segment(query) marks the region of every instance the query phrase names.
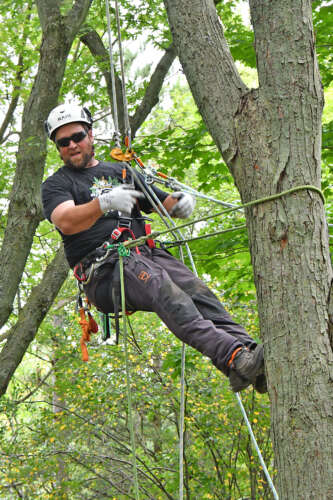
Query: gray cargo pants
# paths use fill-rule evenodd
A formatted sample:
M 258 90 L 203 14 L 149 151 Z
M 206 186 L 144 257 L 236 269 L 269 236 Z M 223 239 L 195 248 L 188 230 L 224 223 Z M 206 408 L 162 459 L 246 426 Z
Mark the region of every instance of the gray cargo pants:
M 126 307 L 132 311 L 154 311 L 170 330 L 182 341 L 209 357 L 217 368 L 228 376 L 228 369 L 227 364 L 234 350 L 243 345 L 253 348 L 257 344 L 246 332 L 244 328 L 233 321 L 220 302 L 204 283 L 199 279 L 183 264 L 166 251 L 158 248 L 151 249 L 147 246 L 142 246 L 139 255 L 132 249 L 130 257 L 124 257 L 124 275 L 126 302 Z M 109 262 L 97 270 L 90 283 L 85 289 L 89 300 L 105 313 L 113 312 L 112 293 L 112 282 L 114 267 Z

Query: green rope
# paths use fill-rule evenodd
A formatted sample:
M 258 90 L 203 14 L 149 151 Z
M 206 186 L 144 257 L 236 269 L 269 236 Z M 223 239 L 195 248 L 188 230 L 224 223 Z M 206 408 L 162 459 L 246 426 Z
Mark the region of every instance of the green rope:
M 153 232 L 149 235 L 143 236 L 135 240 L 130 240 L 125 242 L 124 245 L 129 248 L 145 244 L 147 239 L 155 239 L 160 236 L 168 233 L 171 231 L 175 231 L 192 225 L 196 223 L 205 221 L 214 218 L 218 217 L 222 215 L 253 206 L 263 203 L 281 198 L 284 196 L 303 190 L 311 190 L 319 194 L 324 202 L 325 202 L 324 196 L 322 192 L 318 187 L 310 185 L 302 185 L 290 189 L 276 194 L 261 198 L 239 205 L 235 207 L 228 208 L 212 215 L 207 216 L 176 226 L 171 229 L 167 229 L 162 231 L 157 231 Z
M 126 310 L 125 299 L 124 274 L 123 257 L 129 254 L 130 251 L 124 248 L 122 244 L 118 248 L 120 271 L 121 297 L 123 324 L 124 349 L 125 353 L 126 376 L 127 384 L 128 417 L 132 452 L 133 468 L 134 483 L 135 495 L 136 500 L 139 500 L 139 490 L 137 469 L 136 458 L 136 449 L 134 429 L 132 411 L 132 405 L 131 384 L 128 349 L 127 338 Z M 124 254 L 124 250 L 128 253 Z
M 163 247 L 166 248 L 170 248 L 179 245 L 183 244 L 185 242 L 190 242 L 198 240 L 207 238 L 221 234 L 222 234 L 246 228 L 246 224 L 239 226 L 237 226 L 223 230 L 217 231 L 203 235 L 191 238 L 181 240 L 177 240 L 168 242 L 163 242 Z

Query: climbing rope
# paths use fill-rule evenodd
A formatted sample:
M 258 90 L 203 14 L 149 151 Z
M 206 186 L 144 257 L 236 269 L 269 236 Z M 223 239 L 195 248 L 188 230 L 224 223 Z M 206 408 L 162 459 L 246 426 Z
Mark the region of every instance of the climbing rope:
M 222 230 L 216 231 L 212 233 L 207 233 L 207 234 L 195 237 L 188 238 L 183 240 L 176 240 L 172 242 L 163 242 L 163 247 L 166 248 L 171 248 L 175 246 L 181 245 L 184 242 L 191 242 L 223 234 L 243 229 L 246 229 L 247 226 L 245 224 L 243 225 L 237 226 Z
M 125 133 L 127 137 L 127 142 L 126 146 L 128 147 L 129 151 L 131 151 L 131 132 L 129 118 L 128 107 L 125 78 L 124 63 L 123 53 L 122 46 L 122 41 L 120 25 L 120 21 L 118 0 L 115 0 L 115 8 L 117 28 L 118 38 L 119 53 L 121 73 L 122 91 L 123 103 L 124 121 L 125 129 Z
M 180 190 L 188 193 L 197 198 L 201 198 L 215 203 L 227 207 L 235 207 L 235 205 L 218 199 L 214 197 L 204 194 L 185 184 L 181 182 L 175 178 L 167 175 L 157 170 L 150 166 L 148 167 L 144 166 L 144 170 L 143 175 L 147 184 L 151 184 L 156 181 L 157 182 L 174 191 Z
M 146 236 L 130 242 L 125 242 L 123 246 L 134 246 L 139 245 L 146 241 L 147 239 L 171 232 L 178 231 L 182 228 L 192 225 L 197 222 L 207 220 L 234 211 L 242 209 L 278 199 L 302 190 L 311 190 L 319 194 L 324 201 L 323 195 L 321 191 L 318 187 L 310 185 L 302 185 L 273 195 L 260 198 L 243 204 L 238 206 L 234 206 L 208 217 L 204 217 L 195 221 L 178 226 L 174 226 L 163 231 Z M 180 432 L 180 440 L 179 449 L 183 452 L 179 456 L 179 471 L 180 475 L 179 492 L 179 499 L 183 500 L 183 460 L 184 408 L 184 402 L 185 386 L 184 382 L 185 364 L 185 347 L 183 343 L 182 350 L 182 358 L 181 362 L 182 366 L 181 391 Z M 279 499 L 277 492 L 264 461 L 242 402 L 239 393 L 236 393 L 236 399 L 239 405 L 249 431 L 251 439 L 254 445 L 264 472 L 275 499 Z M 240 226 L 233 228 L 217 232 L 221 233 L 246 227 L 244 226 Z M 184 240 L 178 240 L 177 243 L 184 243 Z M 146 191 L 143 185 L 139 186 Z
M 250 436 L 255 448 L 259 458 L 261 464 L 269 485 L 272 491 L 273 495 L 276 500 L 280 500 L 279 499 L 278 495 L 271 478 L 267 468 L 256 440 L 253 432 L 252 427 L 248 418 L 244 407 L 241 400 L 239 393 L 236 393 L 235 395 L 241 410 L 244 419 L 248 428 Z
M 323 195 L 320 189 L 315 186 L 309 185 L 302 185 L 273 195 L 250 201 L 236 207 L 232 207 L 210 216 L 199 219 L 193 222 L 188 223 L 162 231 L 131 241 L 125 242 L 124 245 L 129 247 L 143 244 L 147 239 L 165 234 L 169 232 L 183 228 L 198 222 L 219 216 L 223 214 L 238 210 L 270 201 L 281 198 L 284 196 L 303 190 L 311 190 L 319 194 L 324 201 Z M 275 499 L 279 498 L 262 456 L 254 435 L 251 425 L 248 419 L 240 397 L 238 393 L 236 393 L 236 398 L 241 410 L 260 461 L 263 467 L 264 472 Z M 182 407 L 182 403 L 184 402 L 184 378 L 182 378 L 181 385 L 181 392 L 182 396 L 181 401 L 181 409 L 182 417 L 184 414 L 184 407 Z M 180 500 L 183 498 L 183 481 L 181 481 L 179 487 L 179 496 Z M 182 439 L 184 418 L 181 418 L 180 433 L 180 439 Z M 183 461 L 183 457 L 180 457 L 179 468 L 180 466 L 180 474 L 182 474 Z M 184 357 L 182 356 L 182 370 L 184 370 L 185 364 L 185 352 Z M 236 229 L 241 229 L 238 226 Z M 222 232 L 228 231 L 227 229 Z M 182 349 L 182 354 L 184 349 Z
M 131 149 L 131 134 L 126 93 L 126 89 L 122 46 L 118 0 L 115 0 L 115 7 L 118 37 L 119 51 L 121 71 L 124 119 L 126 138 L 125 143 L 128 149 L 124 154 L 120 148 L 120 136 L 118 120 L 117 104 L 115 84 L 115 71 L 113 61 L 113 57 L 111 33 L 111 27 L 108 0 L 106 0 L 106 9 L 108 26 L 110 64 L 112 88 L 112 94 L 114 114 L 115 128 L 114 138 L 117 147 L 111 151 L 111 155 L 114 159 L 126 162 L 133 160 L 142 168 L 143 164 Z M 185 398 L 184 393 L 185 381 L 185 347 L 184 343 L 182 347 L 181 364 L 181 387 L 180 418 L 179 431 L 180 435 L 179 452 L 179 484 L 179 499 L 183 500 L 183 465 L 184 445 L 183 441 L 184 431 L 184 416 Z M 160 210 L 157 210 L 163 220 L 162 212 L 168 220 L 169 218 L 170 226 L 165 222 L 168 228 L 174 226 L 174 222 L 166 211 L 164 207 L 156 197 L 155 201 L 157 201 Z M 136 470 L 135 461 L 135 450 L 134 431 L 131 439 L 133 456 L 133 466 Z M 186 242 L 187 251 L 194 271 L 197 276 L 194 262 L 189 248 Z M 143 189 L 152 205 L 157 208 L 156 204 L 147 191 Z M 134 476 L 136 485 L 135 488 L 138 496 L 137 474 L 134 470 Z M 129 414 L 131 411 L 131 399 L 128 395 Z M 126 370 L 128 380 L 129 374 L 128 364 Z M 155 195 L 151 189 L 149 193 Z M 181 233 L 178 234 L 182 237 Z
M 280 198 L 289 194 L 302 190 L 311 190 L 318 193 L 323 197 L 322 192 L 315 186 L 306 185 L 299 186 L 277 194 L 251 201 L 242 205 L 231 207 L 218 213 L 178 226 L 174 226 L 170 227 L 164 231 L 157 232 L 134 240 L 129 240 L 118 246 L 119 259 L 121 272 L 121 297 L 123 316 L 124 344 L 126 369 L 128 410 L 129 426 L 133 459 L 133 471 L 136 500 L 139 500 L 139 491 L 136 461 L 136 449 L 132 410 L 131 381 L 128 356 L 127 337 L 124 282 L 123 273 L 123 257 L 129 256 L 129 248 L 140 245 L 145 243 L 148 238 L 159 236 L 166 233 L 177 231 L 194 223 L 216 217 L 226 213 Z M 179 469 L 181 478 L 183 475 L 183 455 L 184 415 L 184 403 L 185 385 L 184 381 L 185 365 L 185 346 L 183 343 L 182 350 L 182 359 L 181 363 L 182 367 L 181 388 L 180 419 L 180 425 L 179 429 L 180 439 Z M 269 484 L 275 499 L 278 499 L 277 493 L 272 482 L 256 441 L 249 421 L 238 393 L 236 393 L 236 398 L 240 407 L 250 434 Z M 85 319 L 85 310 L 81 306 L 80 313 L 81 319 L 80 323 L 83 331 L 83 336 L 81 340 L 81 348 L 90 338 L 90 330 L 93 331 L 92 325 Z M 179 485 L 179 498 L 182 500 L 183 496 L 183 479 Z M 243 228 L 239 226 L 221 232 Z M 181 239 L 176 243 L 185 243 Z M 151 203 L 157 207 L 153 199 Z M 85 351 L 83 347 L 83 355 Z
M 111 77 L 112 91 L 113 114 L 114 130 L 114 140 L 117 147 L 120 147 L 120 136 L 118 115 L 118 111 L 116 91 L 115 80 L 114 57 L 113 58 L 112 41 L 111 26 L 110 17 L 109 4 L 109 0 L 105 0 L 106 8 L 107 26 L 109 45 L 110 72 Z
M 128 418 L 130 434 L 132 454 L 133 477 L 135 496 L 136 500 L 139 500 L 139 489 L 137 468 L 136 459 L 136 449 L 132 409 L 131 380 L 128 355 L 127 334 L 125 297 L 123 271 L 123 257 L 126 257 L 128 250 L 121 245 L 118 248 L 121 283 L 121 299 L 123 322 L 124 350 L 125 354 L 126 376 L 127 390 Z M 108 30 L 110 66 L 112 89 L 113 111 L 113 118 L 115 130 L 114 135 L 114 139 L 116 146 L 114 153 L 116 160 L 120 150 L 120 137 L 115 80 L 115 72 L 112 45 L 111 28 L 109 6 L 109 0 L 105 0 Z M 131 143 L 131 134 L 129 122 L 128 110 L 125 86 L 125 78 L 121 37 L 118 0 L 115 0 L 115 7 L 118 37 L 119 53 L 120 57 L 122 89 L 125 124 L 125 128 L 128 140 L 129 147 Z M 127 159 L 121 159 L 121 161 L 130 161 Z
M 128 414 L 128 419 L 132 452 L 133 478 L 135 494 L 136 500 L 139 500 L 139 489 L 137 468 L 136 459 L 136 447 L 134 429 L 132 407 L 131 380 L 129 361 L 127 334 L 126 311 L 125 297 L 124 276 L 123 258 L 129 255 L 129 250 L 125 249 L 122 245 L 118 247 L 120 270 L 121 301 L 123 322 L 123 337 L 125 357 L 126 376 L 127 392 Z
M 123 244 L 128 247 L 137 246 L 144 245 L 147 239 L 155 239 L 159 237 L 172 231 L 179 230 L 193 225 L 200 222 L 219 217 L 228 213 L 267 202 L 275 200 L 302 190 L 311 190 L 319 194 L 324 202 L 323 192 L 315 186 L 309 185 L 301 185 L 279 193 L 261 198 L 233 207 L 215 213 L 211 215 L 205 216 L 195 220 L 176 226 L 171 229 L 168 229 L 160 231 L 155 231 L 148 235 L 139 237 L 135 240 L 129 240 Z M 235 228 L 231 228 L 223 231 L 229 231 Z M 239 225 L 234 229 L 238 229 L 241 227 Z
M 135 170 L 129 166 L 133 177 L 136 181 L 153 207 L 159 214 L 161 219 L 168 228 L 167 232 L 171 232 L 174 237 L 178 235 L 185 245 L 186 251 L 191 263 L 193 272 L 198 278 L 198 275 L 192 255 L 191 251 L 182 234 L 179 230 L 174 231 L 176 226 L 175 223 L 163 205 L 149 185 L 143 184 L 140 179 Z M 180 396 L 179 431 L 179 500 L 183 500 L 184 478 L 184 431 L 185 409 L 185 370 L 186 348 L 185 344 L 182 342 L 181 355 Z M 184 263 L 184 258 L 181 247 L 180 252 L 181 259 Z M 136 162 L 142 169 L 142 162 Z

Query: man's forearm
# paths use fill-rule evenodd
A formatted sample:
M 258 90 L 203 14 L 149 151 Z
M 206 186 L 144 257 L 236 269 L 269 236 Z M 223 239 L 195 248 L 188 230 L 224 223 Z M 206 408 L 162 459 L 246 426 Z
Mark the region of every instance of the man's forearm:
M 103 215 L 98 199 L 95 199 L 87 203 L 80 205 L 71 204 L 66 202 L 56 207 L 51 216 L 51 220 L 62 233 L 68 235 L 75 234 L 88 229 Z
M 163 205 L 167 211 L 169 213 L 173 207 L 178 201 L 178 199 L 172 197 L 172 195 L 168 195 L 163 202 Z

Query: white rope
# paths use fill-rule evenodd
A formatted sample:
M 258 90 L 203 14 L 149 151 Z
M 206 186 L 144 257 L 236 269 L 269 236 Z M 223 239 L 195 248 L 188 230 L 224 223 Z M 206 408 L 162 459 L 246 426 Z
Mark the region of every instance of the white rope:
M 107 21 L 108 36 L 109 48 L 110 70 L 112 89 L 113 118 L 115 132 L 114 130 L 114 138 L 116 146 L 120 147 L 120 139 L 119 124 L 118 115 L 117 100 L 115 82 L 115 74 L 113 53 L 112 46 L 112 40 L 111 27 L 109 5 L 109 0 L 105 0 Z
M 121 289 L 121 301 L 123 324 L 123 328 L 125 360 L 127 392 L 128 414 L 128 421 L 131 444 L 132 455 L 133 482 L 135 494 L 135 499 L 139 500 L 139 488 L 137 468 L 136 457 L 136 447 L 134 427 L 132 404 L 131 381 L 130 365 L 128 348 L 127 329 L 126 320 L 127 322 L 126 313 L 126 304 L 124 282 L 124 269 L 123 258 L 119 252 L 118 258 L 119 258 Z
M 179 425 L 179 500 L 183 500 L 184 492 L 184 428 L 185 406 L 185 369 L 186 349 L 186 345 L 182 342 L 181 357 L 181 375 L 180 402 Z M 149 185 L 144 185 L 141 181 L 134 168 L 129 167 L 133 176 L 150 203 L 159 214 L 163 222 L 169 229 L 175 226 L 175 223 L 163 205 Z M 185 243 L 185 247 L 192 266 L 193 273 L 198 277 L 198 275 L 190 249 L 187 243 Z M 181 240 L 184 240 L 184 235 L 178 230 L 171 231 L 174 238 L 176 239 L 176 233 Z M 181 254 L 182 261 L 184 262 L 183 254 Z
M 122 87 L 123 105 L 124 116 L 125 132 L 128 138 L 128 149 L 131 150 L 131 132 L 129 120 L 128 105 L 127 97 L 126 92 L 126 86 L 123 55 L 122 45 L 122 41 L 120 25 L 119 11 L 118 0 L 115 0 L 116 13 L 116 17 L 118 37 L 119 53 L 120 58 L 121 76 Z
M 270 476 L 267 468 L 264 461 L 260 450 L 254 435 L 251 425 L 249 421 L 244 407 L 241 400 L 239 393 L 236 393 L 235 395 L 239 405 L 242 413 L 250 434 L 250 436 L 257 452 L 260 462 L 262 466 L 268 482 L 273 494 L 274 498 L 274 499 L 279 500 L 279 498 L 276 490 Z
M 181 387 L 180 410 L 180 415 L 179 432 L 180 436 L 179 445 L 179 500 L 183 500 L 183 473 L 184 433 L 185 391 L 185 343 L 182 347 L 181 370 Z M 276 500 L 279 498 L 268 471 L 257 443 L 244 407 L 238 392 L 235 396 L 240 408 L 249 431 L 250 435 L 255 447 L 260 461 L 270 487 Z M 152 189 L 148 185 L 149 193 L 141 182 L 134 169 L 131 169 L 136 180 L 156 210 L 157 208 L 156 203 L 159 207 L 158 211 L 163 221 L 162 211 L 165 215 L 170 221 L 174 227 L 174 222 Z M 192 256 L 190 249 L 187 243 L 185 243 L 186 248 L 191 264 L 195 276 L 198 277 L 198 275 Z M 182 233 L 177 228 L 176 232 L 180 235 L 180 239 L 184 240 Z M 152 195 L 155 199 L 155 201 L 152 199 Z

